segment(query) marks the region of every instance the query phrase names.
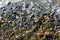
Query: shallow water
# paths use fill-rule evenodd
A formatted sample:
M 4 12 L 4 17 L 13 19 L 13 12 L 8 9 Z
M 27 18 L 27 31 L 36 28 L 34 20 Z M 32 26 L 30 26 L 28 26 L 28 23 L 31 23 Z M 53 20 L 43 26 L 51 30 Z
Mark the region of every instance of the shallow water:
M 8 4 L 8 2 L 14 2 L 23 1 L 21 0 L 0 0 L 0 8 Z

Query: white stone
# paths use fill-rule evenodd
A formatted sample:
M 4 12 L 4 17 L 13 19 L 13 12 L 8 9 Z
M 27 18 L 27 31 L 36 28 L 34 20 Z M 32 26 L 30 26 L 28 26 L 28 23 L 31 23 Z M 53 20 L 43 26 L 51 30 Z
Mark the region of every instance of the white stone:
M 16 16 L 16 19 L 19 19 L 19 16 Z
M 0 17 L 0 21 L 2 18 L 3 17 Z

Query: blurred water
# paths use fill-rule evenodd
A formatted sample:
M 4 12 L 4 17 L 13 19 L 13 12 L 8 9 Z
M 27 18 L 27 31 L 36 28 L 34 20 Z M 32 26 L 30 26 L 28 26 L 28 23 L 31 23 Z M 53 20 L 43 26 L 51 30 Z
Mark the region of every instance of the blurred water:
M 0 8 L 8 4 L 8 2 L 14 2 L 23 1 L 21 0 L 0 0 Z

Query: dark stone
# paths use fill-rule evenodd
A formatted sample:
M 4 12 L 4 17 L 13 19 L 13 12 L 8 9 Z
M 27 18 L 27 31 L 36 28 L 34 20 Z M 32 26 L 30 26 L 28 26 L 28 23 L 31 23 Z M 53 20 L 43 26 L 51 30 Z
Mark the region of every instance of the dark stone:
M 27 4 L 26 3 L 25 8 L 28 8 L 30 4 Z
M 10 8 L 11 11 L 13 8 Z
M 3 11 L 6 11 L 8 9 L 4 8 Z
M 32 18 L 36 16 L 32 15 L 31 18 Z
M 46 35 L 46 40 L 50 40 L 54 37 L 52 35 Z
M 56 15 L 56 18 L 59 23 L 60 21 L 60 16 L 59 18 L 60 15 Z
M 23 37 L 20 37 L 20 40 L 23 40 Z
M 59 22 L 60 22 L 60 20 L 56 20 Z
M 12 3 L 10 2 L 7 4 L 10 5 Z
M 15 10 L 17 10 L 17 11 L 22 9 L 22 6 L 17 6 L 16 5 Z

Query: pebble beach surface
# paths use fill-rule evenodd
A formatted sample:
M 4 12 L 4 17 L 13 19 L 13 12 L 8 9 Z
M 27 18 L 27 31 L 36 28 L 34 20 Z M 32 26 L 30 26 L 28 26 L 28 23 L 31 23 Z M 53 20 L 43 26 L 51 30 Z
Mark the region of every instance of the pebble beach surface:
M 2 32 L 2 31 L 0 32 L 2 33 L 0 34 L 4 34 L 0 37 L 4 37 L 1 39 L 5 39 L 8 38 L 8 40 L 15 40 L 13 39 L 20 40 L 60 40 L 59 38 L 60 36 L 59 37 L 60 33 L 60 3 L 55 0 L 36 0 L 38 1 L 34 0 L 32 2 L 32 0 L 28 2 L 25 0 L 8 0 L 4 1 L 4 0 L 0 2 L 0 27 L 1 25 L 0 30 L 1 30 L 3 30 L 3 33 Z M 14 34 L 15 36 L 16 37 L 13 36 Z M 14 38 L 11 38 L 12 37 Z

